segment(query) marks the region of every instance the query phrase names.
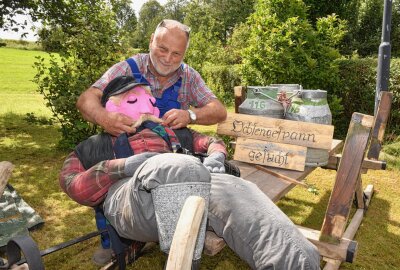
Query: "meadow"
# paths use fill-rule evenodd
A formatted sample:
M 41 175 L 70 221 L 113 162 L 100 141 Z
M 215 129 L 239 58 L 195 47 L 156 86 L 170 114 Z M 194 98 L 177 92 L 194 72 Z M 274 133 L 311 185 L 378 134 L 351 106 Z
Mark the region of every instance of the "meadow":
M 58 173 L 68 152 L 57 149 L 56 145 L 60 136 L 57 129 L 57 124 L 47 125 L 26 120 L 26 113 L 33 113 L 38 117 L 50 118 L 51 114 L 40 95 L 36 93 L 36 87 L 32 80 L 36 71 L 32 66 L 36 55 L 47 55 L 40 51 L 23 50 L 10 48 L 0 48 L 0 161 L 6 160 L 12 162 L 15 166 L 10 182 L 19 193 L 45 220 L 44 226 L 32 232 L 31 235 L 42 250 L 65 241 L 78 237 L 95 230 L 94 212 L 91 208 L 79 205 L 66 196 L 61 190 L 58 184 Z M 363 178 L 363 185 L 373 184 L 375 189 L 374 196 L 356 237 L 360 248 L 354 263 L 343 263 L 340 269 L 400 269 L 399 245 L 400 241 L 400 170 L 390 167 L 384 171 L 369 171 Z M 315 229 L 320 229 L 335 177 L 335 171 L 316 169 L 305 181 L 316 188 L 314 192 L 298 187 L 289 192 L 278 204 L 294 223 Z M 46 269 L 64 270 L 69 269 L 98 269 L 91 261 L 91 257 L 99 242 L 96 238 L 44 257 Z M 249 267 L 226 246 L 223 251 L 212 257 L 203 255 L 201 269 L 213 269 L 224 270 L 249 269 Z M 155 246 L 128 269 L 162 269 L 166 257 Z M 215 132 L 215 125 L 207 129 L 195 128 L 202 131 Z

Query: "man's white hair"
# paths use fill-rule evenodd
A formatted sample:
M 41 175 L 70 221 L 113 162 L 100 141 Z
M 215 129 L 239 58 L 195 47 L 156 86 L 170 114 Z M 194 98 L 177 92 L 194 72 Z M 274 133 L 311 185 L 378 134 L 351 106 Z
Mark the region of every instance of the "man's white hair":
M 161 31 L 162 31 L 162 28 L 169 29 L 177 28 L 185 33 L 187 38 L 187 44 L 186 49 L 189 47 L 190 35 L 191 28 L 186 25 L 178 21 L 170 19 L 164 19 L 158 24 L 154 33 L 154 37 L 155 36 Z

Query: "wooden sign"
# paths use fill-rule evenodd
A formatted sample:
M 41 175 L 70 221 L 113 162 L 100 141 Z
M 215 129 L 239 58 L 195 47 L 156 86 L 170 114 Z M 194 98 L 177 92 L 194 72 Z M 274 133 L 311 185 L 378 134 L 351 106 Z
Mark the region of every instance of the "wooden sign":
M 329 150 L 332 144 L 334 127 L 330 125 L 326 125 L 304 122 L 280 119 L 252 115 L 229 113 L 226 121 L 218 124 L 217 133 L 220 134 L 257 139 L 265 141 L 296 145 Z
M 298 146 L 285 144 L 275 143 L 258 140 L 242 138 L 238 138 L 235 147 L 234 159 L 240 161 L 257 164 L 293 170 L 304 171 L 307 148 L 302 146 Z

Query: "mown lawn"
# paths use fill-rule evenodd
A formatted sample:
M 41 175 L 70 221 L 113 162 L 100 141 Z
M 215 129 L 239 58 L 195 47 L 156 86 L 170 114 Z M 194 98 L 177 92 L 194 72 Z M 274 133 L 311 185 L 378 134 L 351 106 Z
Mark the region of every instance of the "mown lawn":
M 43 227 L 31 233 L 41 250 L 95 230 L 93 210 L 75 203 L 62 192 L 58 184 L 58 173 L 68 152 L 56 150 L 56 143 L 59 137 L 57 126 L 40 125 L 29 123 L 24 119 L 26 113 L 34 112 L 38 116 L 51 117 L 50 112 L 44 105 L 43 99 L 35 91 L 35 85 L 30 81 L 34 75 L 33 63 L 35 55 L 44 54 L 37 51 L 18 50 L 7 48 L 0 48 L 0 108 L 0 161 L 5 160 L 11 161 L 15 166 L 10 182 L 30 205 L 41 215 L 45 222 Z M 373 184 L 376 191 L 366 216 L 356 236 L 360 247 L 354 264 L 343 263 L 340 269 L 400 269 L 399 245 L 400 241 L 400 170 L 390 168 L 385 171 L 371 171 L 363 176 L 364 184 Z M 334 171 L 318 169 L 305 180 L 317 188 L 318 195 L 299 187 L 292 190 L 278 205 L 296 224 L 320 230 L 335 175 Z M 97 238 L 52 254 L 45 257 L 46 269 L 99 269 L 91 263 L 91 256 L 98 243 Z M 201 269 L 217 269 L 221 270 L 250 269 L 228 247 L 214 257 L 203 256 Z M 165 257 L 156 246 L 129 269 L 162 269 Z M 215 126 L 203 131 L 215 132 Z

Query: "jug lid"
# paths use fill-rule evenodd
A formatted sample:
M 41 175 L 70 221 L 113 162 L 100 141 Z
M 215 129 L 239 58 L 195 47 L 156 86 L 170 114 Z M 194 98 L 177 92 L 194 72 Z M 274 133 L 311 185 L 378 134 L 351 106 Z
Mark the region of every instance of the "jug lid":
M 310 89 L 303 89 L 301 95 L 302 98 L 312 99 L 313 98 L 327 98 L 327 91 L 318 89 L 314 90 Z

